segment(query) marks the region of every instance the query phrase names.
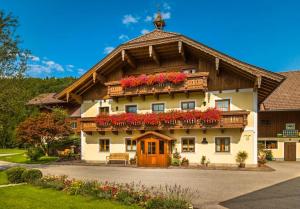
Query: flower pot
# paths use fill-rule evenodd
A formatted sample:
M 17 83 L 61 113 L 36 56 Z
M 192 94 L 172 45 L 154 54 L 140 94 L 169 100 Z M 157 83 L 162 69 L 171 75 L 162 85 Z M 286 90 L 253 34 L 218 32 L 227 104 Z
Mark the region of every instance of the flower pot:
M 239 166 L 239 168 L 245 168 L 245 163 L 240 163 Z

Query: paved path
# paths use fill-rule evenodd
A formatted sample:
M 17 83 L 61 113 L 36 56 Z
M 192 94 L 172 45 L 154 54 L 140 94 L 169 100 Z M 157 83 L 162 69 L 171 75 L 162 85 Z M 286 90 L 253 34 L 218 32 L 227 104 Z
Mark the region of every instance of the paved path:
M 243 171 L 228 171 L 208 170 L 186 169 L 159 169 L 137 168 L 115 167 L 88 166 L 54 165 L 42 166 L 40 167 L 44 173 L 51 174 L 56 174 L 60 175 L 65 174 L 71 177 L 83 179 L 95 179 L 104 181 L 106 180 L 120 182 L 141 182 L 146 185 L 179 184 L 185 187 L 189 187 L 194 190 L 198 191 L 199 198 L 195 199 L 194 202 L 199 208 L 216 208 L 218 203 L 224 201 L 246 194 L 250 193 L 263 188 L 269 187 L 280 182 L 295 178 L 300 176 L 300 162 L 272 162 L 268 164 L 277 171 L 269 172 Z

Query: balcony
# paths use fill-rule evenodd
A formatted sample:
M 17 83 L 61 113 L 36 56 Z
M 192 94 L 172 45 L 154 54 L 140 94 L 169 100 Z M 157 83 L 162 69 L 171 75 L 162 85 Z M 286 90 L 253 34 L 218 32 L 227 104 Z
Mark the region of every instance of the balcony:
M 142 85 L 137 87 L 129 88 L 123 88 L 120 81 L 114 81 L 106 83 L 105 84 L 108 88 L 108 96 L 112 98 L 122 97 L 127 96 L 135 96 L 139 95 L 143 96 L 152 94 L 152 95 L 165 93 L 172 94 L 176 92 L 184 92 L 186 93 L 196 91 L 203 91 L 207 89 L 207 86 L 208 72 L 201 72 L 197 73 L 186 75 L 186 78 L 182 83 L 178 84 L 173 84 L 169 82 L 164 83 L 160 84 L 151 85 L 151 86 L 146 85 Z
M 96 119 L 95 117 L 91 118 L 81 118 L 81 129 L 86 132 L 91 132 L 95 131 L 102 132 L 111 131 L 115 132 L 122 131 L 129 131 L 138 130 L 142 131 L 149 130 L 170 130 L 170 131 L 178 129 L 190 130 L 191 129 L 203 129 L 201 130 L 221 128 L 219 129 L 237 128 L 244 129 L 248 122 L 247 117 L 250 112 L 242 110 L 240 111 L 234 111 L 222 112 L 219 122 L 209 125 L 202 125 L 198 123 L 194 124 L 185 124 L 180 121 L 177 121 L 171 125 L 164 125 L 161 123 L 156 126 L 151 126 L 153 127 L 143 125 L 132 127 L 125 126 L 119 127 L 115 127 L 111 126 L 103 128 L 98 127 L 95 121 Z

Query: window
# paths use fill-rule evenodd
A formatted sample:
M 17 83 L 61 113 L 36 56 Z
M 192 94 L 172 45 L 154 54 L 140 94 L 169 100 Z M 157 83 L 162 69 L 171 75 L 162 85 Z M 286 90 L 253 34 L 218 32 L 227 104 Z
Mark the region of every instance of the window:
M 194 110 L 195 108 L 195 101 L 188 101 L 186 102 L 181 102 L 181 109 L 184 110 Z
M 220 110 L 223 111 L 230 111 L 230 100 L 228 99 L 223 99 L 221 100 L 216 100 L 215 103 L 215 107 Z
M 164 154 L 164 146 L 165 142 L 161 140 L 159 142 L 159 154 Z
M 70 126 L 71 126 L 72 129 L 77 129 L 77 122 L 71 122 Z
M 219 137 L 215 138 L 216 153 L 217 152 L 230 152 L 230 138 L 228 137 Z
M 261 121 L 260 119 L 260 125 L 271 125 L 271 121 L 269 120 L 262 119 Z
M 99 113 L 102 114 L 109 114 L 109 107 L 100 107 L 99 109 Z
M 187 74 L 191 74 L 196 73 L 196 69 L 186 69 L 182 71 Z
M 185 137 L 187 138 L 182 138 L 182 152 L 195 152 L 195 138 L 191 137 Z
M 126 151 L 136 151 L 136 140 L 133 140 L 129 138 L 127 138 L 125 139 L 126 145 Z
M 258 148 L 267 149 L 277 149 L 278 147 L 278 141 L 274 140 L 259 140 L 258 143 Z
M 148 142 L 148 154 L 156 154 L 156 142 Z
M 137 113 L 137 105 L 126 105 L 125 109 L 126 113 Z
M 164 107 L 165 109 L 164 105 L 165 107 L 164 103 L 155 103 L 157 104 L 152 104 L 152 112 L 153 112 L 157 113 L 164 112 Z
M 110 148 L 110 143 L 109 139 L 100 139 L 99 142 L 100 147 L 99 145 L 99 151 L 102 152 L 109 152 Z

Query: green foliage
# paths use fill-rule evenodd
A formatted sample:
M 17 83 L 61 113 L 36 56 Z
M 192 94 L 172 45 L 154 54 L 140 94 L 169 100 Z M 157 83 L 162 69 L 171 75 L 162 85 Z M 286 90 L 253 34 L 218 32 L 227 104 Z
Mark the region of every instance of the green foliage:
M 202 155 L 201 160 L 201 164 L 205 164 L 206 162 L 206 156 L 204 155 Z
M 155 198 L 157 199 L 153 199 L 147 202 L 146 207 L 146 209 L 187 209 L 189 208 L 186 202 L 181 200 L 164 199 L 160 198 Z
M 240 163 L 244 163 L 245 161 L 248 157 L 248 153 L 245 151 L 239 151 L 237 154 L 236 158 L 236 162 Z
M 27 117 L 32 115 L 36 115 L 38 111 L 37 108 L 33 107 L 26 106 L 27 102 L 34 97 L 42 93 L 57 92 L 61 90 L 67 86 L 76 79 L 70 77 L 64 78 L 48 78 L 44 79 L 36 78 L 0 78 L 0 141 L 0 147 L 11 147 L 20 146 L 15 139 L 15 129 L 17 125 Z M 20 145 L 25 146 L 24 143 Z
M 135 199 L 133 198 L 132 194 L 128 193 L 130 192 L 124 191 L 120 191 L 122 192 L 117 193 L 116 200 L 123 203 L 123 204 L 127 205 L 131 205 L 136 203 Z
M 29 183 L 34 182 L 42 178 L 43 175 L 41 171 L 37 169 L 27 169 L 29 170 L 25 170 L 22 174 L 22 176 L 21 176 L 24 182 L 28 182 Z
M 171 161 L 171 165 L 174 166 L 179 166 L 180 164 L 180 159 L 174 158 L 172 158 Z
M 7 175 L 5 171 L 0 171 L 0 185 L 4 185 L 9 183 L 7 177 Z
M 273 155 L 272 150 L 264 150 L 264 151 L 266 154 L 266 160 L 271 161 L 273 160 Z
M 44 155 L 43 150 L 38 147 L 32 147 L 28 149 L 27 154 L 27 155 L 31 161 L 36 161 L 41 157 Z
M 9 182 L 12 183 L 22 183 L 23 181 L 22 176 L 23 172 L 27 169 L 23 167 L 14 167 L 12 168 L 8 168 L 10 169 L 6 170 L 7 177 Z

